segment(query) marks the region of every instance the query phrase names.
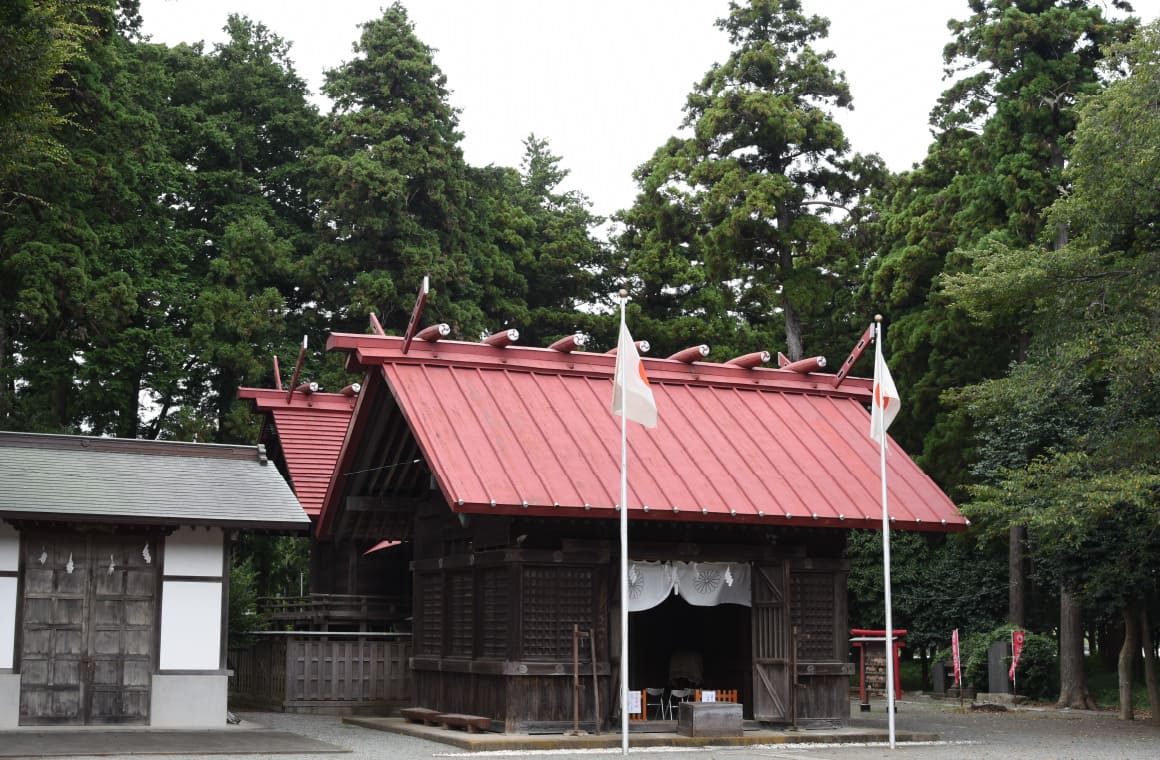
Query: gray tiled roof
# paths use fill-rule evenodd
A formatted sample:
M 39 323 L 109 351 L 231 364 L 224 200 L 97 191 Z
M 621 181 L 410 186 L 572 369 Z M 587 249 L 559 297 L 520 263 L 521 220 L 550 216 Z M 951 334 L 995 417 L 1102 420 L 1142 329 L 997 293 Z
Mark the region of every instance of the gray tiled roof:
M 275 465 L 267 462 L 262 447 L 235 446 L 0 432 L 0 517 L 11 519 L 73 519 L 173 525 L 216 525 L 305 532 L 310 521 Z

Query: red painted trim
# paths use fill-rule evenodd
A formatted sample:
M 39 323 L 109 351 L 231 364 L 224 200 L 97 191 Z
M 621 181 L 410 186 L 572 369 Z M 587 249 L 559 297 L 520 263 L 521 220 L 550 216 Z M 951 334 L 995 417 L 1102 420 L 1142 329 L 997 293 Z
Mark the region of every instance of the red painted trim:
M 240 388 L 238 392 L 238 398 L 252 400 L 257 411 L 270 411 L 279 409 L 306 408 L 324 411 L 349 411 L 355 408 L 356 398 L 340 393 L 332 393 L 318 392 L 307 395 L 299 394 L 287 401 L 285 392 L 272 389 Z
M 348 428 L 324 497 L 316 527 L 316 536 L 321 540 L 328 540 L 344 493 L 345 474 L 350 468 L 365 431 L 370 422 L 369 415 L 363 412 L 364 406 L 370 407 L 385 385 L 382 370 L 374 372 L 368 372 L 358 395 L 351 423 Z
M 413 343 L 408 354 L 401 353 L 402 339 L 395 336 L 332 333 L 327 342 L 327 350 L 348 351 L 348 368 L 357 367 L 366 370 L 386 364 L 399 365 L 427 364 L 463 368 L 539 371 L 564 375 L 577 375 L 613 378 L 616 355 L 585 352 L 562 353 L 545 348 L 508 345 L 502 352 L 486 344 L 449 341 L 426 344 Z M 837 398 L 857 398 L 869 404 L 872 392 L 872 378 L 849 378 L 841 390 L 833 388 L 833 375 L 814 373 L 806 375 L 766 367 L 746 368 L 711 362 L 688 363 L 670 359 L 643 357 L 650 383 L 675 383 L 686 385 L 754 387 L 820 394 Z

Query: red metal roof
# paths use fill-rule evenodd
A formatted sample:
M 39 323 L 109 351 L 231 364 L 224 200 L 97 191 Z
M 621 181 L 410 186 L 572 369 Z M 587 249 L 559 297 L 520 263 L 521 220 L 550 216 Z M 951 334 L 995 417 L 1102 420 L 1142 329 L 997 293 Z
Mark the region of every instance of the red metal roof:
M 630 422 L 628 434 L 629 517 L 645 519 L 873 528 L 882 524 L 878 445 L 868 437 L 871 380 L 850 378 L 835 390 L 834 375 L 646 358 L 644 362 L 658 407 L 659 425 L 652 431 Z M 348 367 L 381 371 L 452 511 L 472 513 L 616 518 L 620 477 L 620 419 L 610 413 L 614 356 L 444 341 L 414 341 L 404 356 L 401 337 L 334 334 L 327 349 L 348 351 Z M 896 444 L 888 448 L 888 496 L 892 525 L 903 530 L 964 530 L 967 522 L 949 499 Z M 339 509 L 341 489 L 331 488 L 324 511 Z
M 282 450 L 292 487 L 306 513 L 313 519 L 319 515 L 353 412 L 356 399 L 342 394 L 316 392 L 308 395 L 297 391 L 289 396 L 287 390 L 240 388 L 238 397 L 253 400 L 256 409 L 273 417 L 279 444 Z

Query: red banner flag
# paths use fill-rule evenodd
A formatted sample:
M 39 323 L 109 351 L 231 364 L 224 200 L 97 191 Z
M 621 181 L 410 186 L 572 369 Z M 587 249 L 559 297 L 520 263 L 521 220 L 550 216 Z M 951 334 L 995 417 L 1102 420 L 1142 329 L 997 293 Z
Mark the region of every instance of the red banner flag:
M 956 628 L 952 634 L 952 651 L 953 657 L 954 679 L 956 684 L 961 686 L 960 646 L 959 641 L 959 632 Z
M 1025 636 L 1025 632 L 1021 630 L 1012 630 L 1012 659 L 1009 671 L 1009 679 L 1014 681 L 1016 668 L 1024 645 Z

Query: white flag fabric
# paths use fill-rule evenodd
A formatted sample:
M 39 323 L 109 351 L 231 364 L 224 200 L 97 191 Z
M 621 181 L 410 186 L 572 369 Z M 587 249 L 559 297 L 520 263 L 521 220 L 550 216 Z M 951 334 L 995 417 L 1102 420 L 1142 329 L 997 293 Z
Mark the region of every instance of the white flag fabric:
M 657 409 L 650 385 L 638 352 L 626 325 L 622 321 L 620 329 L 615 369 L 614 392 L 611 407 L 612 415 L 623 415 L 628 419 L 650 428 L 655 428 L 657 424 Z
M 900 398 L 882 353 L 880 344 L 876 348 L 875 369 L 873 383 L 873 392 L 870 433 L 870 437 L 880 443 L 884 442 L 886 431 L 899 411 L 900 403 Z M 881 338 L 876 339 L 880 342 Z

